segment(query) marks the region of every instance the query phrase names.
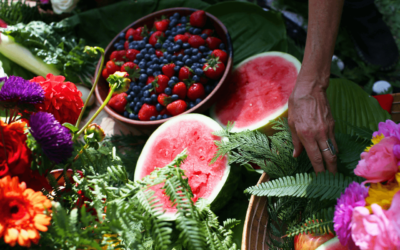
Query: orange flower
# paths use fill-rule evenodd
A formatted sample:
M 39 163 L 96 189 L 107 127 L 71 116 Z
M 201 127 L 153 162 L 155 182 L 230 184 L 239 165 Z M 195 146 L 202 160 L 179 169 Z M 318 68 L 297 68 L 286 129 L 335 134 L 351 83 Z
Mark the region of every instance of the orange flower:
M 18 177 L 14 177 L 6 176 L 0 180 L 0 238 L 4 236 L 4 242 L 14 247 L 18 241 L 19 246 L 30 247 L 31 242 L 38 244 L 40 237 L 39 231 L 46 232 L 52 218 L 44 213 L 46 208 L 47 208 L 50 213 L 51 204 L 50 200 L 40 192 L 36 192 L 31 189 L 27 189 L 25 182 L 19 183 Z

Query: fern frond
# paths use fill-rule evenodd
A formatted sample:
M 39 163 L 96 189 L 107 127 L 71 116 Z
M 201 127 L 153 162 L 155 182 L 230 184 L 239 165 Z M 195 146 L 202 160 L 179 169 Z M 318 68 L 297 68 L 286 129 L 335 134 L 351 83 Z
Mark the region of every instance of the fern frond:
M 358 178 L 345 177 L 340 172 L 335 175 L 327 171 L 317 174 L 313 173 L 310 174 L 306 173 L 298 174 L 294 177 L 290 176 L 283 177 L 278 179 L 262 183 L 259 185 L 251 187 L 244 191 L 247 193 L 258 196 L 271 196 L 280 197 L 285 196 L 309 198 L 320 198 L 320 200 L 329 199 L 337 199 L 352 181 L 358 181 Z
M 231 229 L 236 226 L 240 224 L 242 222 L 239 220 L 230 218 L 226 220 L 223 223 L 223 227 L 228 230 L 229 229 Z
M 315 214 L 311 217 L 305 220 L 305 223 L 302 223 L 298 225 L 291 227 L 289 227 L 287 231 L 286 236 L 290 237 L 294 237 L 294 236 L 302 233 L 306 233 L 323 234 L 334 233 L 333 222 L 334 211 L 334 207 L 329 207 L 331 208 L 321 210 L 321 211 Z

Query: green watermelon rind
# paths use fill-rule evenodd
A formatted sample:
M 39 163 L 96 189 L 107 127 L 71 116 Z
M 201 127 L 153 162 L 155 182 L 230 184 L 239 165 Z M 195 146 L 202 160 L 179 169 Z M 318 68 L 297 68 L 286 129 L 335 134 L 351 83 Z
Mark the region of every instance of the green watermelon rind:
M 245 127 L 241 128 L 233 127 L 231 132 L 240 132 L 246 130 L 258 130 L 263 133 L 270 134 L 270 130 L 272 126 L 271 127 L 270 121 L 279 118 L 277 117 L 287 116 L 288 101 L 284 106 L 266 118 L 250 126 Z M 271 52 L 265 52 L 257 54 L 246 59 L 236 66 L 234 70 L 236 70 L 248 62 L 252 60 L 260 57 L 271 56 L 278 56 L 283 58 L 290 62 L 292 62 L 296 68 L 298 73 L 300 73 L 301 63 L 298 59 L 291 55 L 283 52 L 277 52 L 273 51 Z M 227 126 L 221 122 L 216 114 L 216 103 L 210 110 L 210 116 L 221 126 L 225 128 Z
M 332 248 L 332 247 L 342 247 L 343 250 L 347 248 L 340 244 L 340 242 L 337 236 L 327 241 L 323 244 L 319 246 L 316 250 L 328 250 Z M 340 248 L 336 248 L 338 249 Z
M 177 116 L 172 118 L 163 124 L 158 128 L 152 134 L 147 141 L 138 159 L 135 171 L 134 178 L 135 181 L 139 180 L 139 176 L 141 176 L 141 167 L 144 163 L 147 158 L 147 153 L 146 149 L 151 147 L 159 135 L 167 128 L 180 121 L 190 119 L 194 119 L 206 124 L 214 131 L 219 131 L 223 128 L 215 121 L 209 117 L 199 114 L 191 114 L 186 114 Z M 218 184 L 214 189 L 213 193 L 206 199 L 210 205 L 212 210 L 217 210 L 227 203 L 232 196 L 235 190 L 234 186 L 235 182 L 237 183 L 238 174 L 234 174 L 235 171 L 231 171 L 231 166 L 227 164 L 224 174 L 221 180 Z M 175 213 L 165 213 L 159 218 L 167 221 L 172 221 L 176 220 L 177 216 Z

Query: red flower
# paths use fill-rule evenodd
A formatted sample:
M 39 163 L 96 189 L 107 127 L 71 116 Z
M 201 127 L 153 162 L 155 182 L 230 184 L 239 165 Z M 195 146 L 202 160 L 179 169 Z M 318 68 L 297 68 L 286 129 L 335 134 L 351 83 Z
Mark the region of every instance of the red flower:
M 70 82 L 64 82 L 65 78 L 64 76 L 55 76 L 49 73 L 45 78 L 41 76 L 36 77 L 30 80 L 31 82 L 35 82 L 39 83 L 45 92 L 45 96 L 44 103 L 36 105 L 36 108 L 41 111 L 47 112 L 53 114 L 56 119 L 62 124 L 66 122 L 73 124 L 77 121 L 82 108 L 84 104 L 81 98 L 82 94 L 77 88 L 74 83 Z
M 14 122 L 9 125 L 0 120 L 0 178 L 1 178 L 7 175 L 15 176 L 20 175 L 30 170 L 31 162 L 31 152 L 26 145 L 27 136 L 24 132 L 26 123 L 22 122 Z
M 0 20 L 0 28 L 7 28 L 7 23 L 5 22 L 1 19 Z

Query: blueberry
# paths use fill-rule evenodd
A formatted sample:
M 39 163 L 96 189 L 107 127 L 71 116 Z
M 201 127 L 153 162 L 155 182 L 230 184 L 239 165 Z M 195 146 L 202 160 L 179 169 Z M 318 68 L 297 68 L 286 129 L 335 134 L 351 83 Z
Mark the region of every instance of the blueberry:
M 146 43 L 145 48 L 151 48 L 154 47 L 150 44 L 147 44 Z
M 172 101 L 175 101 L 179 99 L 179 96 L 177 94 L 173 94 L 171 97 Z
M 146 62 L 146 67 L 150 67 L 148 66 L 152 65 L 152 62 L 150 60 Z M 147 74 L 147 71 L 146 72 Z
M 161 62 L 164 58 L 162 55 L 160 58 L 159 56 L 159 61 Z
M 133 100 L 135 102 L 137 102 L 141 99 L 139 97 L 135 97 Z
M 178 33 L 177 32 L 173 32 L 172 31 L 171 36 L 175 37 Z M 171 41 L 172 41 L 172 40 L 171 39 Z
M 195 82 L 199 82 L 200 81 L 200 77 L 198 75 L 194 75 L 192 78 L 193 81 Z
M 177 59 L 181 61 L 183 59 L 183 55 L 181 54 L 180 53 L 177 57 Z
M 143 96 L 147 98 L 148 97 L 150 97 L 150 92 L 148 91 L 144 91 Z
M 129 106 L 132 110 L 133 109 L 136 107 L 136 103 L 134 102 L 130 102 Z
M 148 39 L 150 39 L 148 37 L 144 37 L 142 40 L 143 42 L 148 43 Z
M 163 119 L 167 119 L 169 116 L 166 114 L 165 113 L 162 117 Z
M 133 101 L 134 96 L 130 95 L 128 95 L 127 98 L 128 101 Z
M 123 32 L 122 31 L 119 35 L 120 40 L 121 39 L 125 39 L 125 33 Z
M 158 120 L 162 119 L 162 115 L 158 115 L 156 118 L 156 120 Z
M 140 63 L 139 62 L 136 58 L 133 62 L 136 64 Z
M 161 69 L 161 65 L 157 64 L 154 64 L 153 70 L 156 71 L 162 70 Z
M 195 70 L 195 74 L 199 76 L 202 76 L 204 72 L 202 69 L 198 68 Z
M 138 64 L 139 68 L 144 69 L 146 67 L 146 63 L 142 61 Z
M 144 59 L 148 61 L 149 59 L 150 61 L 150 54 L 145 54 L 144 57 Z
M 172 46 L 171 46 L 167 48 L 167 50 L 169 53 L 173 53 L 174 51 Z
M 128 48 L 130 49 L 134 49 L 134 45 L 132 45 L 130 44 Z
M 187 23 L 188 21 L 186 17 L 184 15 L 182 18 L 181 16 L 180 22 L 183 23 Z
M 164 109 L 163 105 L 162 105 L 159 103 L 157 103 L 156 106 L 156 110 L 159 112 L 163 110 Z
M 181 48 L 182 47 L 178 44 L 173 46 L 173 50 L 176 52 L 180 50 Z
M 185 61 L 190 58 L 190 56 L 189 55 L 185 55 L 184 57 L 183 55 L 182 61 L 186 62 Z
M 140 87 L 139 86 L 135 86 L 131 89 L 135 92 L 138 93 L 140 91 Z M 146 77 L 147 77 L 147 76 L 146 75 Z
M 212 86 L 211 85 L 206 85 L 205 88 L 206 95 L 207 94 L 211 93 L 212 89 Z
M 140 41 L 138 44 L 138 48 L 141 49 L 145 48 L 145 44 L 147 44 L 143 41 Z
M 175 84 L 176 83 L 172 80 L 169 80 L 168 85 L 170 88 L 173 88 Z
M 202 52 L 206 51 L 206 47 L 202 45 L 201 46 L 200 45 L 198 49 L 200 49 L 198 50 Z
M 169 24 L 169 27 L 174 27 L 178 24 L 178 20 L 176 19 L 172 19 Z
M 219 50 L 220 48 L 221 50 L 225 49 L 225 44 L 221 43 L 219 46 Z
M 167 61 L 171 61 L 171 59 L 172 55 L 168 54 L 169 55 L 165 56 L 164 56 L 166 60 L 167 58 Z
M 132 42 L 133 40 L 133 36 L 129 36 L 128 39 L 129 42 Z
M 167 38 L 171 43 L 169 44 L 173 45 L 174 40 L 174 36 L 172 35 Z
M 154 71 L 153 69 L 149 68 L 148 68 L 146 72 L 148 76 L 149 76 L 153 75 Z
M 173 75 L 170 79 L 170 80 L 175 82 L 175 83 L 179 82 L 179 81 L 178 77 L 174 76 Z
M 195 28 L 194 27 L 193 34 L 197 35 L 201 34 L 201 29 L 197 28 Z
M 157 95 L 156 94 L 152 94 L 151 97 L 151 99 L 153 103 L 157 103 Z
M 199 61 L 200 63 L 204 64 L 208 61 L 204 58 L 201 58 Z
M 147 79 L 147 75 L 145 74 L 141 74 L 139 78 L 139 81 L 145 83 L 146 83 Z
M 144 103 L 145 97 L 141 97 L 140 102 L 143 103 Z M 138 104 L 137 103 L 137 105 L 138 105 Z
M 155 76 L 162 75 L 162 72 L 160 71 L 156 71 L 156 73 L 155 71 L 153 75 Z
M 184 62 L 186 63 L 184 64 L 189 66 L 193 64 L 193 61 L 190 59 L 188 59 Z
M 193 48 L 192 50 L 192 54 L 195 55 L 196 55 L 200 52 L 199 51 L 197 48 Z
M 156 43 L 154 47 L 156 48 L 154 49 L 161 49 L 162 45 L 160 43 Z
M 172 27 L 171 30 L 172 33 L 177 31 L 177 27 Z M 171 33 L 171 35 L 172 35 L 172 34 Z
M 185 55 L 191 55 L 192 54 L 192 50 L 190 49 L 185 49 L 184 52 Z
M 170 30 L 166 30 L 165 33 L 166 37 L 167 36 L 171 35 L 171 31 Z
M 190 27 L 188 31 L 193 34 L 195 28 L 194 27 Z
M 139 72 L 141 74 L 146 74 L 146 69 L 145 68 L 141 68 Z
M 177 57 L 178 56 L 174 55 L 172 57 L 171 55 L 171 59 L 173 62 L 177 61 Z
M 208 35 L 206 34 L 202 34 L 200 35 L 203 39 L 207 39 Z
M 113 45 L 115 49 L 117 49 L 119 45 L 119 43 L 116 43 Z
M 148 51 L 149 54 L 154 54 L 155 53 L 155 49 L 153 48 L 149 48 Z
M 188 109 L 190 109 L 194 107 L 195 105 L 195 103 L 193 102 L 189 102 Z
M 169 45 L 168 43 L 164 43 L 163 45 L 162 43 L 162 48 L 166 49 L 170 46 Z
M 167 87 L 166 89 L 165 87 L 164 93 L 168 95 L 171 95 L 172 93 L 172 92 L 171 88 Z
M 179 27 L 182 27 L 178 29 L 177 32 L 179 34 L 184 34 L 185 32 L 185 28 L 181 26 Z
M 156 117 L 155 116 L 151 116 L 150 119 L 150 121 L 152 121 L 156 120 Z
M 149 97 L 146 97 L 144 100 L 145 103 L 150 104 L 152 101 L 153 100 Z
M 201 98 L 197 98 L 195 101 L 196 106 L 198 104 L 203 100 Z
M 175 64 L 180 67 L 184 66 L 184 63 L 181 61 L 176 61 Z
M 190 48 L 190 44 L 188 43 L 183 43 L 182 47 L 185 49 L 186 49 Z
M 155 31 L 151 31 L 150 33 L 149 31 L 149 36 L 151 36 L 154 32 Z
M 124 110 L 123 116 L 128 118 L 129 116 L 129 112 L 125 111 Z
M 140 60 L 144 58 L 143 54 L 142 53 L 138 53 L 136 56 L 136 59 Z
M 135 106 L 133 109 L 134 113 L 138 113 L 141 107 L 139 106 Z
M 180 18 L 180 14 L 177 12 L 176 11 L 173 15 L 174 18 L 179 19 Z
M 117 50 L 124 50 L 124 46 L 120 45 L 118 45 Z
M 167 59 L 163 59 L 162 62 L 164 64 L 168 64 L 169 62 Z
M 181 41 L 180 39 L 176 41 L 176 44 L 182 46 L 183 44 L 182 39 Z
M 191 60 L 194 62 L 196 62 L 200 59 L 195 55 L 194 54 L 191 58 Z

